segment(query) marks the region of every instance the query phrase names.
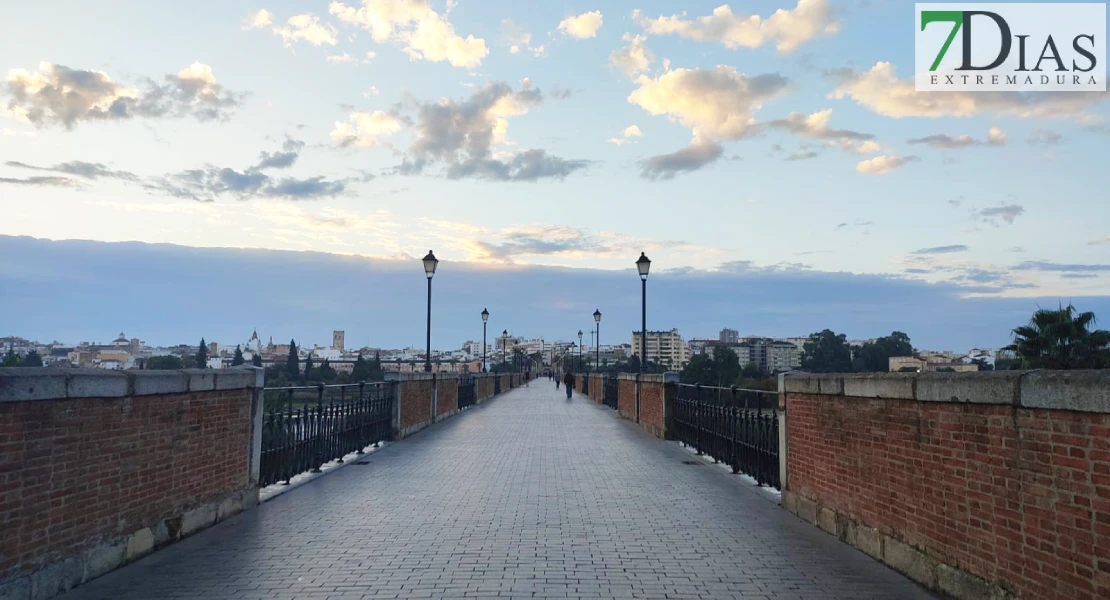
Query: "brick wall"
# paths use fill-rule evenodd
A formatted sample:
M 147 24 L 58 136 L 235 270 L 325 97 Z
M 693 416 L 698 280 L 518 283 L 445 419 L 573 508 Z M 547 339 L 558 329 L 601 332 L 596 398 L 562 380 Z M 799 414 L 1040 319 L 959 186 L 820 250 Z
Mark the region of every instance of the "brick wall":
M 664 410 L 664 384 L 663 375 L 646 374 L 641 377 L 640 425 L 657 437 L 665 437 Z
M 400 405 L 400 429 L 402 434 L 414 428 L 418 428 L 430 423 L 432 416 L 432 380 L 429 374 L 428 378 L 415 379 L 404 379 L 397 382 L 398 388 L 397 395 Z
M 622 417 L 634 421 L 636 420 L 636 386 L 635 375 L 620 374 L 618 384 L 618 412 Z
M 440 376 L 437 380 L 437 390 L 436 403 L 437 417 L 453 414 L 458 411 L 458 377 L 446 377 Z
M 1110 372 L 991 373 L 860 376 L 786 376 L 782 401 L 786 408 L 786 484 L 784 506 L 935 590 L 960 598 L 987 597 L 1004 589 L 1025 600 L 1092 600 L 1110 595 Z
M 254 418 L 260 411 L 254 390 L 259 381 L 254 372 L 145 372 L 138 375 L 92 370 L 0 369 L 0 592 L 46 598 L 95 577 L 257 502 L 257 470 L 252 474 Z
M 479 400 L 483 400 L 493 396 L 494 388 L 493 376 L 479 376 L 477 384 L 477 394 Z
M 598 374 L 592 374 L 590 377 L 590 392 L 589 397 L 594 401 L 598 403 L 602 402 L 604 390 L 604 380 L 602 376 Z

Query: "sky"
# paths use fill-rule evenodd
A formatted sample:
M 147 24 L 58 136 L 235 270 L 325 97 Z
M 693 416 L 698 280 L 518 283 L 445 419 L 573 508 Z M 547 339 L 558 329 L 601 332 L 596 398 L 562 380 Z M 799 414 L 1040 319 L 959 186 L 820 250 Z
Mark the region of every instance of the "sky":
M 913 91 L 913 2 L 873 0 L 801 0 L 732 2 L 545 3 L 396 0 L 293 2 L 6 2 L 0 39 L 0 236 L 299 251 L 360 257 L 368 265 L 411 269 L 430 247 L 446 263 L 498 277 L 532 313 L 536 335 L 561 336 L 541 307 L 592 277 L 625 278 L 641 250 L 653 259 L 653 272 L 685 286 L 657 311 L 671 320 L 648 324 L 706 336 L 724 326 L 777 335 L 808 334 L 845 289 L 869 293 L 872 320 L 844 320 L 849 337 L 870 337 L 895 328 L 921 332 L 932 346 L 1003 345 L 1014 319 L 978 331 L 984 311 L 1027 316 L 1040 302 L 1105 306 L 1110 295 L 1110 221 L 1104 153 L 1110 146 L 1110 104 L 1105 93 L 925 93 Z M 41 312 L 16 285 L 27 270 L 9 263 L 1 303 Z M 136 297 L 151 283 L 105 269 L 106 283 Z M 936 300 L 943 313 L 907 309 L 907 289 Z M 185 335 L 152 316 L 135 327 Z M 584 304 L 621 306 L 625 288 Z M 43 325 L 35 333 L 66 340 L 77 332 Z M 760 293 L 769 298 L 762 322 L 749 317 Z M 169 262 L 155 278 L 173 280 L 185 266 Z M 209 289 L 210 297 L 234 303 L 239 291 Z M 412 336 L 398 330 L 381 341 L 399 345 Z M 724 280 L 736 299 L 712 297 Z M 97 312 L 78 313 L 77 319 L 99 327 Z M 814 306 L 821 293 L 832 294 L 828 308 Z M 529 276 L 545 285 L 519 286 Z

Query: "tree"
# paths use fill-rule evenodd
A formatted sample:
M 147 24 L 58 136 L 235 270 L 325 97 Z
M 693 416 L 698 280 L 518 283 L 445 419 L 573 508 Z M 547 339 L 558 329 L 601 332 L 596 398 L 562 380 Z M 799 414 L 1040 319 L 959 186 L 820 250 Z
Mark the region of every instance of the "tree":
M 354 381 L 370 381 L 370 363 L 365 360 L 361 352 L 360 351 L 350 373 L 350 378 Z
M 1097 322 L 1093 312 L 1078 313 L 1072 304 L 1055 310 L 1038 309 L 1032 316 L 1028 325 L 1018 327 L 1013 330 L 1014 343 L 1004 349 L 1014 351 L 1021 360 L 1023 368 L 1070 369 L 1101 368 L 1110 366 L 1110 331 L 1089 329 Z
M 257 367 L 261 367 L 263 366 L 261 354 L 255 353 L 252 358 L 251 362 L 253 366 Z
M 291 339 L 289 347 L 289 352 L 286 364 L 286 374 L 290 381 L 297 381 L 300 377 L 300 371 L 299 356 L 295 341 Z
M 977 358 L 972 360 L 973 364 L 977 365 L 979 371 L 992 371 L 996 367 L 989 362 L 984 358 Z
M 766 375 L 756 362 L 750 362 L 744 366 L 741 371 L 741 377 L 747 379 L 757 379 L 764 378 Z
M 20 366 L 21 361 L 19 356 L 14 351 L 14 345 L 10 342 L 8 351 L 4 359 L 2 366 L 7 367 L 13 367 Z
M 204 339 L 205 338 L 201 338 L 198 350 L 195 356 L 195 360 L 198 368 L 206 368 L 208 359 L 208 348 Z
M 887 372 L 889 368 L 889 358 L 900 356 L 913 356 L 913 348 L 908 335 L 902 332 L 895 331 L 889 336 L 885 336 L 864 344 L 857 353 L 857 360 L 853 361 L 854 370 L 872 372 Z
M 231 365 L 234 366 L 239 366 L 244 364 L 245 362 L 242 351 L 240 346 L 237 345 Z
M 303 380 L 307 382 L 308 381 L 317 379 L 317 374 L 314 368 L 312 357 L 312 353 L 310 352 L 305 361 Z
M 180 357 L 170 355 L 164 356 L 152 356 L 144 362 L 144 369 L 155 370 L 174 370 L 183 368 L 183 363 Z
M 850 372 L 852 367 L 851 351 L 844 334 L 837 334 L 828 329 L 826 329 L 818 333 L 811 334 L 808 341 L 803 346 L 802 368 L 808 371 L 821 373 L 844 372 Z
M 41 357 L 36 351 L 32 349 L 27 354 L 22 357 L 21 366 L 28 367 L 43 367 L 43 362 Z
M 696 354 L 691 359 L 680 373 L 680 382 L 687 384 L 696 384 L 698 383 L 707 384 L 716 380 L 716 374 L 714 368 L 714 361 L 709 355 L 703 354 Z
M 330 360 L 326 357 L 317 371 L 317 378 L 321 381 L 328 383 L 334 382 L 337 374 L 334 368 L 330 366 Z

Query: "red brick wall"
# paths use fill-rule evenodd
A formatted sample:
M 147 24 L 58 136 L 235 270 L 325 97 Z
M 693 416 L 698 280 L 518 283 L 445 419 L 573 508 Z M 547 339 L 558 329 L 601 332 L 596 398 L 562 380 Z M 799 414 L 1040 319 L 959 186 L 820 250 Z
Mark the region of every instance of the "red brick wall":
M 644 381 L 641 386 L 640 425 L 657 437 L 663 437 L 665 433 L 664 422 L 664 410 L 663 406 L 664 396 L 664 386 L 662 382 Z
M 402 431 L 414 426 L 429 422 L 432 417 L 431 411 L 432 381 L 428 380 L 404 380 L 397 383 L 399 387 L 398 395 L 400 402 L 401 423 L 400 427 Z
M 0 580 L 26 572 L 171 518 L 199 505 L 222 499 L 249 488 L 249 440 L 251 432 L 251 391 L 242 389 L 127 398 L 0 402 Z
M 445 378 L 437 380 L 437 394 L 436 401 L 437 417 L 456 412 L 458 409 L 458 378 Z
M 618 411 L 621 416 L 631 420 L 635 421 L 636 417 L 636 381 L 629 379 L 620 379 L 618 382 Z
M 510 388 L 510 379 L 508 374 L 502 374 L 500 377 L 502 378 L 501 389 L 501 393 L 506 393 Z
M 1110 414 L 1037 409 L 1005 405 L 852 398 L 843 396 L 789 393 L 787 397 L 788 490 L 916 547 L 935 559 L 1010 589 L 1021 599 L 1090 600 L 1110 597 Z
M 494 388 L 493 377 L 478 377 L 477 392 L 479 399 L 485 399 L 493 396 Z
M 594 401 L 599 403 L 603 401 L 604 381 L 601 375 L 593 374 L 595 375 L 590 375 L 590 398 Z

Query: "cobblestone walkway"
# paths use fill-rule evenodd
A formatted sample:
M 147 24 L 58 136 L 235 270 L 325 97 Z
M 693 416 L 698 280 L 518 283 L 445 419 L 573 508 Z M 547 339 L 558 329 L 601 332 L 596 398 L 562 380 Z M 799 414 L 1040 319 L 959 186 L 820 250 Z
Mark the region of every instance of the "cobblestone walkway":
M 685 463 L 694 457 L 677 445 L 652 438 L 608 409 L 576 395 L 572 402 L 543 379 L 367 456 L 368 466 L 350 465 L 279 496 L 250 511 L 71 592 L 65 600 L 193 598 L 203 599 L 369 598 L 693 598 L 901 600 L 933 598 L 910 581 L 786 512 L 728 472 L 711 465 Z

